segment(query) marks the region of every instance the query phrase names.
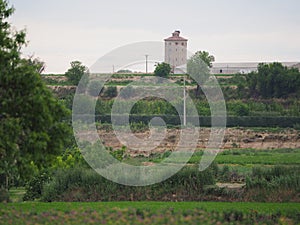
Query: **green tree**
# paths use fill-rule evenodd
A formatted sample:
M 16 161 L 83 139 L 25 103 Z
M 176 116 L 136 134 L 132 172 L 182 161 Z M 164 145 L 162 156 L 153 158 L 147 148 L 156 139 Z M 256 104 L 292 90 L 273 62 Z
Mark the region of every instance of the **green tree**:
M 171 70 L 171 66 L 167 63 L 163 62 L 164 63 L 158 63 L 156 66 L 154 73 L 155 75 L 161 77 L 166 77 L 164 78 L 168 77 L 169 73 L 170 75 Z
M 197 83 L 196 96 L 199 96 L 200 90 L 200 85 L 198 84 L 204 84 L 208 79 L 210 75 L 210 69 L 212 66 L 212 62 L 216 61 L 215 60 L 214 56 L 210 55 L 208 52 L 204 51 L 198 51 L 188 60 L 187 65 L 187 73 L 195 79 Z
M 117 87 L 113 86 L 108 86 L 104 91 L 104 97 L 113 98 L 117 97 L 118 93 Z
M 249 90 L 252 96 L 257 95 L 266 98 L 276 98 L 287 97 L 288 95 L 297 93 L 300 87 L 300 74 L 298 69 L 294 68 L 289 68 L 284 66 L 280 63 L 274 62 L 276 63 L 267 64 L 263 63 L 259 64 L 257 72 L 253 72 L 247 75 L 246 78 Z
M 81 63 L 82 62 L 76 61 L 74 61 L 69 64 L 71 64 L 71 68 L 65 73 L 65 75 L 68 79 L 73 85 L 78 85 L 82 77 L 86 74 L 88 74 L 88 68 Z
M 70 129 L 64 120 L 69 116 L 69 112 L 53 95 L 43 82 L 40 74 L 41 68 L 41 64 L 31 58 L 26 60 L 21 58 L 21 49 L 25 42 L 25 31 L 14 32 L 7 20 L 13 14 L 14 9 L 8 6 L 8 2 L 4 0 L 0 0 L 0 71 L 0 171 L 0 186 L 7 189 L 9 185 L 9 180 L 14 176 L 24 178 L 29 178 L 32 174 L 32 168 L 36 166 L 41 168 L 49 165 L 56 155 L 60 154 L 63 148 L 67 138 L 70 133 Z
M 211 64 L 215 61 L 215 57 L 212 55 L 209 54 L 211 53 L 204 51 L 199 51 L 197 52 L 196 52 L 194 56 L 197 58 L 199 58 L 210 68 L 212 68 L 213 64 Z

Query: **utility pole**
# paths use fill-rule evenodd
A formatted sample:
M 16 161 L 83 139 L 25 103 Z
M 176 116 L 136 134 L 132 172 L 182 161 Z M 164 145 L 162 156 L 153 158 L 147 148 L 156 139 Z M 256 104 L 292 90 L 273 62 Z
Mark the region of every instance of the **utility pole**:
M 184 119 L 183 117 L 184 121 L 184 126 L 188 125 L 187 124 L 187 119 L 186 115 L 187 117 L 186 112 L 186 78 L 184 75 L 184 91 L 183 95 L 184 93 L 183 99 L 184 97 L 183 101 L 184 99 L 184 107 L 183 111 L 184 110 L 183 112 L 184 116 L 183 114 Z
M 146 58 L 146 74 L 148 74 L 148 59 L 149 55 L 146 54 L 145 56 Z

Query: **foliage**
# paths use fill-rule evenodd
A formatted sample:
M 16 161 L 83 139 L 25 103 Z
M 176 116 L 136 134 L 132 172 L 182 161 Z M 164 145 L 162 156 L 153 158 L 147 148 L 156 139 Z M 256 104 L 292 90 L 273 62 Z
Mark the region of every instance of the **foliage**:
M 226 164 L 233 165 L 231 164 L 240 165 L 259 165 L 257 164 L 266 165 L 295 165 L 300 164 L 300 159 L 299 155 L 300 153 L 300 149 L 288 149 L 266 150 L 244 149 L 237 149 L 235 150 L 227 150 L 222 152 L 218 154 L 215 160 L 215 163 L 222 164 Z M 203 151 L 196 151 L 189 161 L 190 164 L 198 164 L 203 156 Z M 168 155 L 164 156 L 165 152 L 161 154 L 157 154 L 150 157 L 148 161 L 155 162 L 160 162 L 165 159 Z M 219 170 L 219 174 L 221 177 L 229 172 L 229 169 L 224 166 L 220 172 Z
M 293 152 L 283 152 L 285 153 L 278 152 L 253 150 L 253 151 L 238 150 L 236 151 L 230 152 L 226 151 L 221 154 L 217 155 L 216 162 L 222 164 L 234 164 L 247 165 L 251 164 L 272 165 L 291 165 L 300 164 L 300 162 L 299 151 Z
M 143 202 L 139 203 L 126 202 L 116 203 L 111 204 L 107 203 L 90 203 L 86 204 L 80 203 L 72 203 L 72 205 L 63 203 L 53 203 L 54 209 L 40 212 L 39 207 L 44 209 L 51 204 L 45 205 L 41 203 L 35 204 L 27 204 L 26 206 L 31 208 L 31 210 L 19 210 L 19 204 L 17 210 L 13 206 L 0 209 L 1 224 L 23 224 L 25 220 L 29 224 L 95 224 L 112 224 L 121 225 L 134 224 L 141 225 L 164 224 L 168 225 L 191 224 L 226 224 L 224 225 L 235 224 L 243 225 L 250 224 L 299 224 L 299 213 L 295 210 L 288 211 L 286 214 L 281 212 L 286 210 L 284 208 L 274 212 L 270 207 L 271 211 L 262 212 L 257 210 L 257 205 L 251 204 L 243 205 L 230 203 L 230 207 L 219 211 L 213 210 L 208 210 L 204 207 L 209 203 L 202 204 L 198 203 L 193 204 L 189 203 L 147 203 Z M 220 208 L 226 203 L 214 203 L 214 208 Z M 158 204 L 163 205 L 163 207 L 155 208 L 150 208 Z M 288 208 L 292 208 L 289 204 Z
M 202 53 L 201 51 L 196 53 L 188 60 L 187 65 L 187 72 L 191 77 L 195 79 L 198 84 L 204 84 L 208 79 L 210 75 L 209 65 L 203 57 Z
M 296 130 L 300 131 L 300 123 L 295 123 L 297 124 L 294 124 L 293 128 Z
M 249 116 L 250 112 L 250 110 L 247 104 L 240 101 L 232 101 L 227 103 L 227 108 L 230 113 L 231 111 L 233 115 L 236 116 Z
M 117 87 L 111 86 L 107 86 L 109 87 L 105 88 L 103 95 L 104 97 L 113 98 L 117 96 L 118 94 Z
M 131 74 L 132 72 L 133 71 L 126 69 L 121 70 L 117 71 L 118 74 Z
M 204 51 L 197 51 L 187 62 L 187 74 L 188 74 L 197 82 L 196 97 L 200 97 L 199 96 L 201 92 L 201 89 L 199 84 L 203 85 L 209 78 L 210 76 L 210 69 L 208 69 L 212 67 L 212 62 L 214 62 L 214 56 L 210 55 L 209 54 L 208 52 Z
M 45 76 L 42 76 L 43 81 L 48 85 L 55 86 L 66 86 L 71 85 L 73 84 L 69 81 L 59 81 L 49 78 Z
M 300 104 L 300 100 L 293 100 L 293 99 L 281 101 L 277 99 L 267 100 L 254 100 L 229 100 L 226 102 L 228 115 L 233 116 L 269 117 L 293 117 L 297 118 L 300 114 L 299 108 Z M 131 110 L 131 114 L 138 115 L 177 115 L 178 113 L 176 109 L 181 109 L 183 104 L 182 100 L 168 102 L 162 99 L 144 99 L 137 102 Z M 194 99 L 193 102 L 200 116 L 211 116 L 210 106 L 206 99 Z M 99 115 L 103 115 L 110 114 L 113 103 L 113 100 L 107 100 L 99 99 L 97 103 L 96 112 Z M 126 106 L 128 109 L 129 101 L 134 101 L 127 98 L 134 95 L 135 89 L 129 86 L 122 90 L 121 96 L 124 98 L 118 101 L 118 106 L 121 107 L 121 112 Z M 187 104 L 188 110 L 191 106 L 191 104 Z
M 265 98 L 280 98 L 289 96 L 289 95 L 297 93 L 300 87 L 300 73 L 298 69 L 294 68 L 289 68 L 284 66 L 280 63 L 275 63 L 267 64 L 261 63 L 258 67 L 258 72 L 253 72 L 247 75 L 246 76 L 247 85 L 250 91 L 251 95 L 258 95 Z
M 168 63 L 162 62 L 164 63 L 157 63 L 156 66 L 154 73 L 157 76 L 166 78 L 167 77 L 168 77 L 171 71 L 172 70 L 170 65 Z
M 31 58 L 27 60 L 21 58 L 21 48 L 25 43 L 25 32 L 14 32 L 7 20 L 13 12 L 13 9 L 8 7 L 7 1 L 0 0 L 0 43 L 2 43 L 0 50 L 0 66 L 1 70 L 0 77 L 0 159 L 0 175 L 5 178 L 1 180 L 1 186 L 8 188 L 7 178 L 14 176 L 24 178 L 32 176 L 32 162 L 39 167 L 43 167 L 49 165 L 54 157 L 61 152 L 70 131 L 69 127 L 63 120 L 69 115 L 69 111 L 56 99 L 44 84 L 39 73 L 42 69 L 39 61 L 35 61 Z
M 32 178 L 26 187 L 26 192 L 23 198 L 24 201 L 32 201 L 41 197 L 44 185 L 51 180 L 51 177 L 48 171 L 45 171 L 41 172 L 36 176 Z
M 202 58 L 200 59 L 210 68 L 212 68 L 213 65 L 211 64 L 215 61 L 215 57 L 214 56 L 209 54 L 209 52 L 203 51 L 199 51 L 195 53 L 194 57 L 198 58 Z
M 300 123 L 300 117 L 285 117 L 271 116 L 273 117 L 267 116 L 262 117 L 256 116 L 227 116 L 227 127 L 249 127 L 256 128 L 254 127 L 276 128 L 293 128 L 295 124 Z M 160 115 L 130 115 L 130 123 L 140 123 L 149 124 L 149 123 L 153 117 L 161 117 L 165 122 L 169 126 L 180 126 L 181 122 L 180 117 L 175 115 L 162 114 Z M 211 121 L 212 117 L 208 116 L 197 116 L 193 117 L 187 117 L 187 119 L 193 121 L 198 120 L 202 127 L 211 127 Z M 111 123 L 111 114 L 106 114 L 102 115 L 96 115 L 96 121 L 103 123 Z M 123 117 L 122 115 L 114 115 L 114 118 Z M 217 119 L 219 117 L 214 117 Z
M 292 201 L 299 201 L 300 179 L 300 174 L 299 176 L 300 168 L 298 167 L 289 167 L 277 166 L 272 168 L 268 168 L 254 167 L 251 176 L 247 177 L 246 182 L 246 186 L 245 201 L 259 201 L 261 202 L 266 201 L 278 202 L 277 201 L 285 202 Z
M 105 179 L 91 170 L 84 169 L 80 168 L 60 171 L 55 175 L 53 179 L 45 188 L 43 196 L 44 201 L 108 201 L 131 200 L 174 200 L 183 198 L 187 200 L 198 199 L 202 198 L 199 194 L 205 185 L 209 185 L 214 184 L 214 173 L 212 168 L 200 173 L 197 167 L 187 167 L 172 177 L 165 181 L 151 186 L 143 187 L 138 187 L 124 186 Z
M 61 169 L 72 169 L 76 167 L 87 168 L 89 168 L 80 151 L 77 147 L 72 147 L 74 148 L 69 148 L 65 150 L 63 154 L 57 157 L 56 159 L 49 168 L 42 170 L 30 180 L 26 186 L 26 192 L 23 199 L 25 201 L 32 201 L 40 198 L 42 195 L 45 184 L 49 183 L 56 172 L 56 170 Z
M 87 84 L 88 68 L 81 63 L 82 62 L 76 61 L 74 61 L 69 64 L 71 64 L 71 68 L 65 73 L 65 75 L 68 79 L 73 85 L 78 85 L 82 78 L 85 80 L 81 82 L 83 86 Z
M 127 147 L 126 149 L 126 146 L 122 146 L 122 148 L 120 149 L 114 150 L 110 149 L 110 154 L 115 158 L 120 161 L 122 161 L 124 158 L 126 151 Z
M 8 190 L 6 189 L 0 188 L 0 203 L 6 202 L 6 203 L 10 201 L 9 194 Z

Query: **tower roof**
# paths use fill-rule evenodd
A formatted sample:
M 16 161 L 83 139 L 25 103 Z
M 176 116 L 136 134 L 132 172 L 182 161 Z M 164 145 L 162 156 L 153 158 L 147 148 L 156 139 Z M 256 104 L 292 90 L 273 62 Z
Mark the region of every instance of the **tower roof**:
M 186 39 L 180 36 L 180 31 L 176 30 L 178 31 L 174 31 L 176 32 L 172 33 L 172 36 L 163 40 L 167 41 L 188 41 L 188 39 Z

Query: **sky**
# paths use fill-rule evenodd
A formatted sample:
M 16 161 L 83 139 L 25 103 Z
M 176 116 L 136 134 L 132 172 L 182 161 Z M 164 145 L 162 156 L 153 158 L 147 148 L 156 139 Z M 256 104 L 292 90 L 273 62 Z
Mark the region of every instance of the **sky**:
M 209 0 L 204 1 L 200 0 L 153 0 L 149 1 L 137 0 L 52 0 L 9 0 L 16 10 L 10 21 L 17 30 L 26 29 L 28 44 L 23 50 L 24 57 L 34 55 L 46 63 L 46 73 L 64 73 L 70 66 L 71 61 L 78 60 L 88 67 L 92 66 L 100 57 L 121 46 L 137 42 L 148 41 L 161 41 L 170 36 L 173 31 L 180 30 L 182 36 L 189 39 L 188 47 L 191 52 L 195 52 L 199 50 L 204 50 L 215 56 L 217 62 L 271 62 L 275 61 L 296 62 L 300 61 L 300 0 Z

